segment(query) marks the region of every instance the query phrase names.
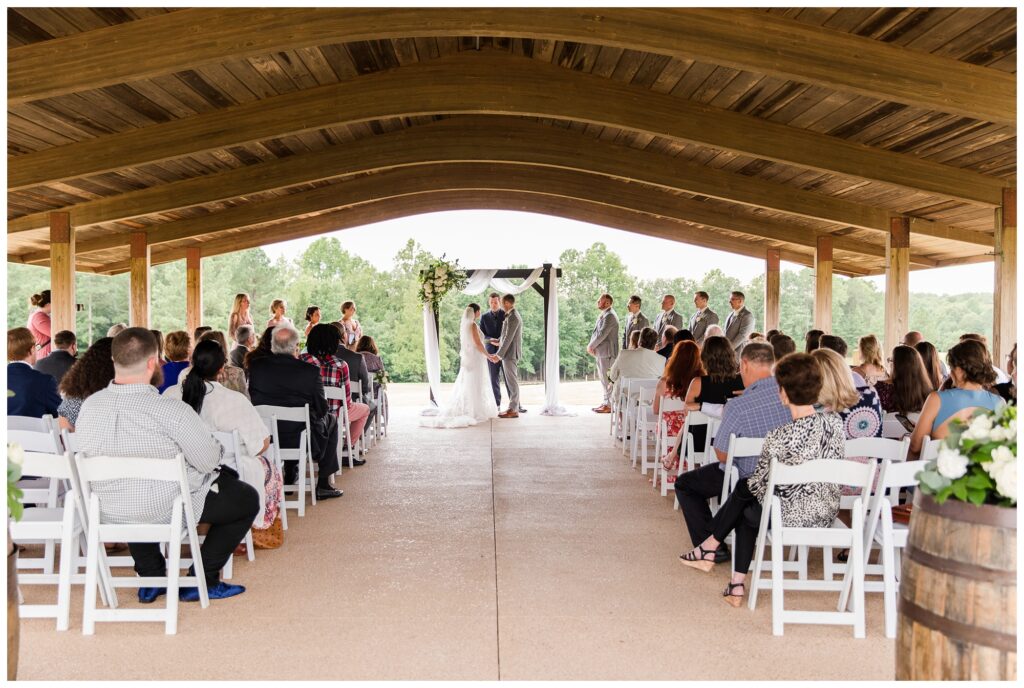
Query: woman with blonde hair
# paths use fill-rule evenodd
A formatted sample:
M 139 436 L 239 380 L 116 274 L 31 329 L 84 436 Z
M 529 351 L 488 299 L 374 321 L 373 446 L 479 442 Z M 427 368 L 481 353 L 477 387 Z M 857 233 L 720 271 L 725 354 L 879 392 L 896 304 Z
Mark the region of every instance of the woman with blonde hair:
M 266 322 L 266 327 L 271 328 L 275 328 L 283 324 L 294 327 L 292 320 L 285 315 L 287 307 L 285 300 L 281 299 L 274 299 L 270 306 L 270 310 L 272 317 Z
M 253 320 L 250 310 L 250 299 L 248 294 L 243 292 L 236 294 L 229 319 L 228 336 L 234 341 L 238 327 L 245 325 L 254 326 Z
M 342 319 L 340 322 L 343 329 L 343 346 L 350 349 L 354 349 L 357 343 L 363 334 L 359 321 L 355 318 L 356 312 L 356 307 L 353 301 L 345 301 L 341 306 Z
M 859 338 L 858 343 L 858 349 L 860 364 L 852 369 L 862 376 L 872 387 L 877 381 L 887 379 L 887 375 L 882 358 L 881 347 L 876 336 L 872 334 Z

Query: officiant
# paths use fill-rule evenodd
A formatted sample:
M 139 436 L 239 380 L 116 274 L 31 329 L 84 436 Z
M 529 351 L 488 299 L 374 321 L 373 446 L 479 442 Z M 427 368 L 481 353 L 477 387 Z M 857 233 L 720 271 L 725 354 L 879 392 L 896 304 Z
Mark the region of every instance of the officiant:
M 490 341 L 500 339 L 503 322 L 506 316 L 505 312 L 501 307 L 501 296 L 495 292 L 491 292 L 488 297 L 489 301 L 489 311 L 480 316 L 480 328 L 484 335 L 485 348 L 489 355 L 497 352 L 498 347 Z M 494 395 L 497 406 L 501 408 L 500 376 L 502 375 L 502 363 L 488 361 L 489 374 Z M 519 408 L 520 414 L 527 411 L 523 408 Z M 508 394 L 508 384 L 506 379 L 506 391 Z

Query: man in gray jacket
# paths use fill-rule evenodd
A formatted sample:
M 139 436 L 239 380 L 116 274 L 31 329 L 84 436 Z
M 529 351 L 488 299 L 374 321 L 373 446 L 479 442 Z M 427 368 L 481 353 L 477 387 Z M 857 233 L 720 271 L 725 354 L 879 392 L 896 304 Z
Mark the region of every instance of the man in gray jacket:
M 683 316 L 674 310 L 676 302 L 674 295 L 667 294 L 663 296 L 661 305 L 662 311 L 656 318 L 653 326 L 659 337 L 663 337 L 665 328 L 670 326 L 674 327 L 678 330 L 683 328 Z
M 634 331 L 638 332 L 646 327 L 650 327 L 649 319 L 641 312 L 641 298 L 637 295 L 631 296 L 627 305 L 628 314 L 621 345 L 621 349 L 625 350 L 629 349 L 629 341 L 631 336 Z
M 507 293 L 502 299 L 502 305 L 505 312 L 505 316 L 502 326 L 500 339 L 490 341 L 498 347 L 496 353 L 487 357 L 492 362 L 501 362 L 504 375 L 510 398 L 508 410 L 499 414 L 499 418 L 518 418 L 520 405 L 520 392 L 518 378 L 518 362 L 522 354 L 522 320 L 515 308 L 515 296 Z
M 732 311 L 726 319 L 724 332 L 738 355 L 742 349 L 748 342 L 748 338 L 755 326 L 753 314 L 745 306 L 745 295 L 739 291 L 731 292 L 730 304 Z
M 603 294 L 597 302 L 597 306 L 601 311 L 586 351 L 595 357 L 597 366 L 598 378 L 602 386 L 604 395 L 602 405 L 592 409 L 598 413 L 611 413 L 610 399 L 612 384 L 609 378 L 609 373 L 619 352 L 618 329 L 619 325 L 617 317 L 612 309 L 613 299 L 610 294 Z
M 705 337 L 707 328 L 711 325 L 719 323 L 719 316 L 708 307 L 709 296 L 707 292 L 703 291 L 697 291 L 694 297 L 694 304 L 697 310 L 690 319 L 688 328 L 693 336 L 698 345 L 702 345 L 703 341 Z

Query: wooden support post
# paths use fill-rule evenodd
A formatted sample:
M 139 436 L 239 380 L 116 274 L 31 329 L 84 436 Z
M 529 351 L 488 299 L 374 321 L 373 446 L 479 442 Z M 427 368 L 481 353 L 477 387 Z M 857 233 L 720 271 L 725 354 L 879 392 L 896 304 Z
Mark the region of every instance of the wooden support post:
M 884 351 L 886 356 L 899 344 L 909 329 L 909 281 L 910 221 L 909 217 L 892 217 L 890 221 L 890 230 L 886 243 L 886 273 Z
M 133 232 L 130 236 L 130 289 L 129 322 L 132 327 L 150 327 L 149 308 L 150 247 L 145 232 Z
M 832 294 L 833 272 L 833 238 L 829 236 L 819 236 L 816 243 L 815 256 L 815 287 L 814 310 L 814 327 L 828 333 L 832 332 Z
M 993 364 L 1006 369 L 1006 359 L 1016 342 L 1016 238 L 1017 232 L 1016 209 L 1016 188 L 1008 188 L 1003 191 L 1003 205 L 996 210 L 995 237 L 993 333 L 992 346 Z
M 75 277 L 75 235 L 70 223 L 70 214 L 66 212 L 53 212 L 49 214 L 50 230 L 50 251 L 51 331 L 53 335 L 62 330 L 76 331 Z
M 186 251 L 186 322 L 187 330 L 190 334 L 194 332 L 196 328 L 202 325 L 203 317 L 203 307 L 201 261 L 201 249 L 197 247 L 188 247 Z
M 764 327 L 766 332 L 772 329 L 778 329 L 780 325 L 780 249 L 768 249 L 766 255 L 766 270 L 764 304 Z

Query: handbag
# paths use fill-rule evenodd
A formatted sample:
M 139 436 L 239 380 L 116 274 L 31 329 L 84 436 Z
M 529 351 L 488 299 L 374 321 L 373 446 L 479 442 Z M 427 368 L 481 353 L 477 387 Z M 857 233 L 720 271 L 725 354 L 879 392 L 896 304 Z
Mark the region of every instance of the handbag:
M 280 516 L 278 515 L 270 526 L 264 529 L 252 528 L 252 536 L 253 544 L 255 549 L 275 549 L 282 546 L 284 530 Z

